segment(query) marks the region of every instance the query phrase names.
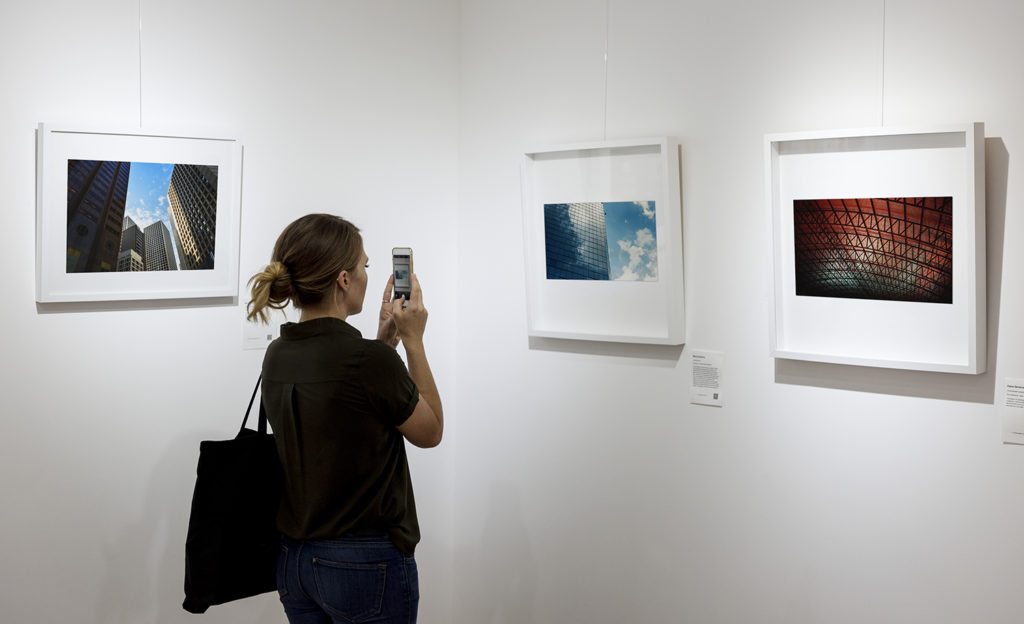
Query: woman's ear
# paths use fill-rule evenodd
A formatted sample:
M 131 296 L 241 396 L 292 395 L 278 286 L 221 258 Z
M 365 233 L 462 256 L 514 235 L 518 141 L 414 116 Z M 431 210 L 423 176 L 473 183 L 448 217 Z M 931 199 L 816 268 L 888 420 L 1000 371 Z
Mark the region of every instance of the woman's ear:
M 350 277 L 347 270 L 342 270 L 339 274 L 336 281 L 339 287 L 343 290 L 347 290 L 349 286 Z

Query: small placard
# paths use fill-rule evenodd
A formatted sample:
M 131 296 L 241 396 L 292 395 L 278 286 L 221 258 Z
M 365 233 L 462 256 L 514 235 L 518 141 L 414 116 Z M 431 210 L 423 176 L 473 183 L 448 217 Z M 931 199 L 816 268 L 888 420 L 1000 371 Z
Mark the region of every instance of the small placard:
M 721 382 L 724 359 L 724 353 L 712 351 L 694 351 L 691 356 L 692 362 L 692 380 L 690 402 L 694 404 L 721 407 L 723 403 L 722 398 Z
M 1003 415 L 1003 442 L 1009 444 L 1019 444 L 1024 445 L 1024 378 L 1005 378 L 1005 396 L 1002 407 Z
M 258 322 L 251 322 L 243 317 L 242 349 L 266 349 L 271 342 L 280 336 L 280 326 L 290 320 L 297 320 L 298 316 L 297 312 L 290 305 L 285 310 L 267 309 L 270 319 L 269 324 L 265 325 Z

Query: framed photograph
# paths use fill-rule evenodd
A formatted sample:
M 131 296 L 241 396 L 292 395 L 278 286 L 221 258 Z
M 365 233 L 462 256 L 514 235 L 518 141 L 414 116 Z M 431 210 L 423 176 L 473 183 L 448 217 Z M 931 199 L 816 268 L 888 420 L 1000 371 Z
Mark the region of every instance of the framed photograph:
M 89 131 L 39 124 L 37 143 L 36 297 L 38 302 L 72 302 L 237 296 L 239 216 L 241 184 L 241 144 L 234 140 L 193 136 Z
M 554 146 L 525 153 L 522 167 L 524 240 L 529 335 L 538 337 L 671 345 L 685 344 L 682 232 L 679 144 L 675 139 L 661 138 Z
M 984 373 L 986 367 L 984 125 L 976 123 L 945 127 L 840 131 L 767 135 L 765 139 L 767 194 L 771 229 L 773 295 L 770 308 L 770 352 L 773 357 L 856 365 L 968 374 Z

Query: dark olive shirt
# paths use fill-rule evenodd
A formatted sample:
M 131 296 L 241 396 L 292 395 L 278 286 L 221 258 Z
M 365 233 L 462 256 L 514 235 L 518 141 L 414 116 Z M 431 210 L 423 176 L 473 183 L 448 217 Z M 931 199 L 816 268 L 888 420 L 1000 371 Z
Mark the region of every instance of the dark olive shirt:
M 263 364 L 262 398 L 275 438 L 285 477 L 285 490 L 276 521 L 279 531 L 294 539 L 321 539 L 349 535 L 386 534 L 403 553 L 411 556 L 420 536 L 404 439 L 396 428 L 411 415 L 420 395 L 397 351 L 380 341 L 363 339 L 357 329 L 337 318 L 320 318 L 300 323 L 287 323 L 281 327 L 281 337 L 269 345 Z

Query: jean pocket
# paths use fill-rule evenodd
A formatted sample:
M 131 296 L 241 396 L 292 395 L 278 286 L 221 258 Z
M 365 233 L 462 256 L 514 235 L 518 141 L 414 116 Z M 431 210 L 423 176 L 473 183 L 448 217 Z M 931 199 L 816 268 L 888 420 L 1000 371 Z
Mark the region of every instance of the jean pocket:
M 313 562 L 313 572 L 321 604 L 325 611 L 336 618 L 340 618 L 353 623 L 358 623 L 380 615 L 382 609 L 387 571 L 387 563 L 345 563 L 316 558 Z
M 276 571 L 276 579 L 279 596 L 283 598 L 288 595 L 288 581 L 286 572 L 287 568 L 288 552 L 288 547 L 282 544 L 280 550 Z

